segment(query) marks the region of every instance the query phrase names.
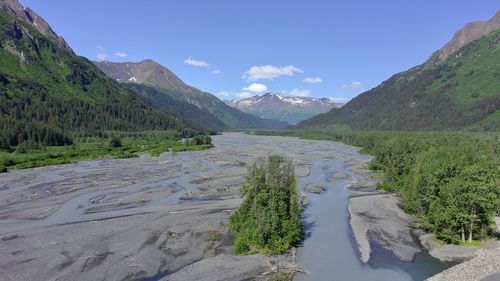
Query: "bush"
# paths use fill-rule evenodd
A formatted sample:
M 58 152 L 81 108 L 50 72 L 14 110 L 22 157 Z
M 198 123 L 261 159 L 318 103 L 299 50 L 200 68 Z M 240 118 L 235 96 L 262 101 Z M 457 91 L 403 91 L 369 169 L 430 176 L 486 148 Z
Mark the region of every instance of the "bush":
M 212 143 L 211 137 L 207 135 L 197 135 L 192 138 L 191 143 L 195 145 L 211 145 Z
M 120 138 L 117 136 L 111 136 L 108 142 L 108 143 L 111 148 L 115 148 L 122 147 L 122 143 Z

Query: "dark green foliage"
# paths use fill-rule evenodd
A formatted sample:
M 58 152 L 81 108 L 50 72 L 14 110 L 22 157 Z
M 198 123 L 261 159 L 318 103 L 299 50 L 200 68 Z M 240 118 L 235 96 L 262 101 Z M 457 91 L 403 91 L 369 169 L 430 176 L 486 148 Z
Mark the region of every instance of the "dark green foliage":
M 500 114 L 494 114 L 500 110 L 500 53 L 497 48 L 500 44 L 500 30 L 497 30 L 465 46 L 443 62 L 435 63 L 433 58 L 421 65 L 393 76 L 375 88 L 358 96 L 341 108 L 314 117 L 297 124 L 298 128 L 326 127 L 332 124 L 346 124 L 355 129 L 364 130 L 402 130 L 406 131 L 458 129 L 474 125 L 474 130 L 500 130 Z
M 29 24 L 15 19 L 7 13 L 0 10 L 0 149 L 8 149 L 26 141 L 46 145 L 63 145 L 71 143 L 70 135 L 75 133 L 93 135 L 99 135 L 106 131 L 129 131 L 174 129 L 188 136 L 208 132 L 204 128 L 171 115 L 153 106 L 147 100 L 124 88 L 115 81 L 105 76 L 93 63 L 82 57 L 77 56 L 59 47 L 57 42 L 41 34 Z
M 197 135 L 192 138 L 192 140 L 191 140 L 194 145 L 212 145 L 212 140 L 210 136 L 206 135 Z
M 111 136 L 108 142 L 109 146 L 113 148 L 122 147 L 122 143 L 120 138 L 119 137 L 114 135 L 115 136 Z
M 350 131 L 345 129 L 290 131 L 281 133 L 316 139 L 327 139 L 363 147 L 363 151 L 374 156 L 371 167 L 383 175 L 383 181 L 378 187 L 398 193 L 401 197 L 404 209 L 408 212 L 415 215 L 423 228 L 436 234 L 437 237 L 447 242 L 458 243 L 465 240 L 483 239 L 493 234 L 491 227 L 494 214 L 500 215 L 500 135 L 491 133 L 443 132 L 398 133 L 364 132 Z
M 267 253 L 280 253 L 299 242 L 303 237 L 303 229 L 301 217 L 301 208 L 298 202 L 298 196 L 292 163 L 281 156 L 271 156 L 266 160 L 260 159 L 250 167 L 246 182 L 242 189 L 242 194 L 245 198 L 241 206 L 230 218 L 230 229 L 234 237 L 233 248 L 236 253 L 252 253 L 260 251 Z
M 73 145 L 57 146 L 42 146 L 36 143 L 28 141 L 17 146 L 15 151 L 0 151 L 0 171 L 5 171 L 8 169 L 20 169 L 37 167 L 51 165 L 73 163 L 81 160 L 98 159 L 105 157 L 124 158 L 132 158 L 137 156 L 142 153 L 148 153 L 152 156 L 157 156 L 164 152 L 171 151 L 171 152 L 193 150 L 201 150 L 211 148 L 212 144 L 203 144 L 197 145 L 193 143 L 184 143 L 179 141 L 182 133 L 177 131 L 156 131 L 126 132 L 105 132 L 99 137 L 75 136 Z

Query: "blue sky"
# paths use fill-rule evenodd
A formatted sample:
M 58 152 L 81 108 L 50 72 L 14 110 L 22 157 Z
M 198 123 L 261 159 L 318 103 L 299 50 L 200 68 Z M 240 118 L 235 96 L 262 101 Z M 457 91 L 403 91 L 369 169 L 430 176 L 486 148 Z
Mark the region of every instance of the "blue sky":
M 81 1 L 44 0 L 21 0 L 23 5 L 30 7 L 47 20 L 58 34 L 63 36 L 78 54 L 93 60 L 134 61 L 150 58 L 169 68 L 187 83 L 200 89 L 216 94 L 221 98 L 238 98 L 263 91 L 284 92 L 289 95 L 302 95 L 348 99 L 374 87 L 392 75 L 421 63 L 451 38 L 454 33 L 466 23 L 475 20 L 486 20 L 493 16 L 500 6 L 497 0 L 435 0 L 403 1 L 399 0 L 303 1 L 288 0 L 278 1 L 191 0 L 175 1 L 88 0 Z

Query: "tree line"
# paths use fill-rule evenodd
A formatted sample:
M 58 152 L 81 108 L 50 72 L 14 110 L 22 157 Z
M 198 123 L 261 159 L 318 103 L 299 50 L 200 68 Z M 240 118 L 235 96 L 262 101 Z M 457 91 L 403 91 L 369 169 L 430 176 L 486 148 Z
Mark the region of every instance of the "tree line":
M 368 132 L 352 131 L 346 128 L 334 128 L 332 129 L 284 132 L 283 134 L 299 135 L 308 138 L 338 141 L 361 147 L 367 153 L 375 157 L 369 166 L 383 175 L 383 181 L 379 184 L 380 189 L 396 192 L 400 195 L 405 211 L 415 215 L 420 226 L 436 235 L 441 240 L 452 243 L 485 239 L 494 235 L 494 215 L 500 215 L 500 133 L 436 132 L 402 133 L 390 132 Z

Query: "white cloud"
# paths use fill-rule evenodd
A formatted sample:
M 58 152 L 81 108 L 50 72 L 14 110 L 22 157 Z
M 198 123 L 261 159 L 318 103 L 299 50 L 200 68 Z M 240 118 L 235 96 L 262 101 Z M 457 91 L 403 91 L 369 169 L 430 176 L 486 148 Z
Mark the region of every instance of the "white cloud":
M 184 60 L 184 63 L 190 65 L 198 67 L 206 68 L 210 68 L 210 65 L 206 62 L 202 60 L 196 60 L 189 57 L 189 58 Z
M 220 74 L 221 72 L 221 71 L 217 69 L 210 72 L 213 74 Z
M 249 92 L 240 92 L 242 93 L 237 93 L 234 95 L 240 98 L 248 98 L 253 96 L 253 94 Z
M 232 94 L 229 92 L 223 91 L 221 91 L 217 93 L 216 96 L 221 97 L 230 97 Z
M 273 79 L 282 76 L 292 76 L 296 73 L 301 73 L 305 72 L 301 69 L 292 65 L 282 67 L 278 67 L 269 65 L 263 66 L 253 66 L 245 72 L 242 78 L 248 81 L 256 81 L 262 79 L 275 80 Z
M 311 91 L 307 90 L 300 90 L 296 88 L 294 88 L 290 93 L 291 96 L 302 97 L 307 97 L 311 96 Z
M 364 85 L 360 82 L 356 81 L 352 82 L 350 84 L 346 84 L 342 85 L 342 88 L 360 88 Z
M 332 101 L 336 103 L 347 103 L 349 100 L 350 102 L 350 98 L 340 97 L 330 97 L 332 98 L 328 98 Z
M 323 80 L 319 77 L 306 77 L 304 80 L 303 78 L 303 82 L 311 84 L 314 84 L 323 82 Z
M 229 98 L 239 99 L 248 98 L 253 96 L 256 95 L 252 93 L 247 91 L 239 92 L 235 92 L 221 91 L 216 94 L 220 99 L 231 99 Z
M 102 60 L 106 60 L 108 56 L 108 54 L 103 53 L 100 53 L 96 54 L 96 56 L 97 60 L 102 61 Z
M 253 83 L 247 87 L 244 87 L 242 90 L 251 92 L 255 93 L 260 94 L 268 90 L 267 86 L 264 84 L 257 83 Z
M 105 47 L 104 47 L 101 45 L 97 45 L 96 48 L 101 51 L 105 51 L 106 50 Z
M 123 52 L 117 51 L 115 54 L 116 58 L 117 57 L 123 58 L 128 56 L 129 55 Z

